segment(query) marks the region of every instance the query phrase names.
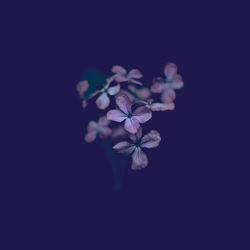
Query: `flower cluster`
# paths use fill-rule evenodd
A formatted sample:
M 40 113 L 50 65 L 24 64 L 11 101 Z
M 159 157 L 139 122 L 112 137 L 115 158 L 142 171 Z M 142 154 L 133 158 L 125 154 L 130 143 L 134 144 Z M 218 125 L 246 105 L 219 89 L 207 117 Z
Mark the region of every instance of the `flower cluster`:
M 112 97 L 115 101 L 116 107 L 105 112 L 104 116 L 100 117 L 98 121 L 91 121 L 88 123 L 87 132 L 85 136 L 85 141 L 89 143 L 94 141 L 98 135 L 101 139 L 108 138 L 114 141 L 123 139 L 127 139 L 114 144 L 113 149 L 120 153 L 127 155 L 132 154 L 132 163 L 131 168 L 134 170 L 145 168 L 148 164 L 148 159 L 146 153 L 141 149 L 146 148 L 154 148 L 158 146 L 161 140 L 160 134 L 157 130 L 152 130 L 142 137 L 142 125 L 151 119 L 153 111 L 161 111 L 174 110 L 175 106 L 174 101 L 176 97 L 176 90 L 183 87 L 183 82 L 182 78 L 177 72 L 177 66 L 173 63 L 168 63 L 163 70 L 165 78 L 157 77 L 152 80 L 152 84 L 150 88 L 143 85 L 140 79 L 144 76 L 138 69 L 133 69 L 128 72 L 123 67 L 116 65 L 112 67 L 112 76 L 106 79 L 106 82 L 101 89 L 97 90 L 85 97 L 90 85 L 89 82 L 85 80 L 78 83 L 76 87 L 82 102 L 83 108 L 86 108 L 91 99 L 95 99 L 95 103 L 98 109 L 105 110 L 110 106 Z M 112 127 L 111 121 L 119 123 L 119 126 Z M 156 95 L 160 94 L 158 102 L 154 100 Z

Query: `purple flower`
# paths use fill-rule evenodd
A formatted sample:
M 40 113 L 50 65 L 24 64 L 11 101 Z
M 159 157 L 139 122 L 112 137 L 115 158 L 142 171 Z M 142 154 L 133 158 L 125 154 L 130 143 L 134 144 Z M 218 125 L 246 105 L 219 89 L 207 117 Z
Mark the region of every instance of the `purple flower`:
M 164 73 L 166 77 L 165 82 L 163 78 L 159 77 L 158 77 L 153 80 L 153 84 L 151 87 L 151 91 L 154 93 L 162 93 L 161 100 L 164 103 L 172 103 L 174 100 L 176 96 L 175 91 L 175 89 L 179 89 L 183 87 L 183 83 L 182 78 L 178 73 L 177 75 L 177 68 L 176 64 L 172 63 L 168 63 L 165 67 L 164 69 Z
M 116 109 L 108 111 L 107 115 L 107 119 L 112 121 L 121 122 L 125 120 L 125 124 L 124 128 L 129 132 L 133 134 L 137 132 L 137 131 L 140 127 L 140 123 L 144 123 L 150 119 L 152 118 L 152 113 L 150 109 L 144 106 L 139 107 L 132 112 L 131 108 L 132 104 L 127 95 L 123 94 L 122 95 L 118 95 L 116 99 L 116 103 L 119 108 L 120 109 Z
M 138 79 L 142 78 L 142 75 L 138 69 L 133 69 L 127 73 L 126 69 L 120 66 L 116 65 L 112 67 L 112 72 L 116 74 L 112 77 L 118 82 L 131 82 L 140 85 L 142 85 L 142 83 L 134 79 Z
M 134 93 L 137 97 L 139 99 L 145 100 L 149 98 L 151 95 L 151 93 L 149 89 L 145 87 L 141 88 L 136 88 L 135 86 L 131 85 L 127 87 L 129 88 L 128 89 Z
M 119 152 L 123 154 L 132 154 L 132 164 L 131 168 L 134 170 L 138 170 L 144 168 L 148 165 L 148 159 L 146 155 L 142 150 L 142 148 L 154 148 L 158 146 L 161 140 L 160 134 L 156 130 L 152 130 L 147 134 L 141 138 L 142 134 L 141 129 L 139 129 L 137 133 L 134 135 L 130 135 L 130 139 L 132 140 L 132 143 L 126 142 L 128 141 L 123 141 L 116 144 L 113 148 Z
M 88 90 L 89 86 L 89 85 L 88 81 L 84 81 L 86 80 L 82 81 L 78 82 L 78 83 L 76 87 L 77 90 L 79 94 L 81 99 L 84 99 L 84 95 L 87 90 Z
M 98 122 L 92 121 L 91 120 L 88 124 L 87 130 L 87 134 L 85 136 L 85 141 L 89 143 L 89 142 L 93 142 L 96 138 L 97 135 L 100 134 L 100 138 L 104 138 L 107 137 L 112 134 L 112 131 L 108 126 L 110 122 L 110 121 L 107 120 L 106 116 L 103 116 L 99 118 Z
M 107 83 L 102 89 L 97 91 L 90 96 L 91 98 L 100 93 L 101 93 L 97 99 L 96 100 L 96 104 L 98 108 L 103 110 L 107 108 L 109 106 L 110 102 L 109 94 L 110 95 L 112 96 L 117 94 L 120 90 L 120 84 L 115 85 L 110 87 L 110 84 L 113 80 L 113 78 L 109 78 L 111 79 L 107 79 Z

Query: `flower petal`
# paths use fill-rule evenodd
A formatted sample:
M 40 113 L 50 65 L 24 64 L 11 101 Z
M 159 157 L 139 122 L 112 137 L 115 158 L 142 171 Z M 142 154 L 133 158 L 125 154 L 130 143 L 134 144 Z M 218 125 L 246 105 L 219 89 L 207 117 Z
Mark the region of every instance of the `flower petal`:
M 112 134 L 112 130 L 108 127 L 104 127 L 100 129 L 100 137 L 103 138 L 107 137 Z
M 178 89 L 182 88 L 184 84 L 183 83 L 182 77 L 178 74 L 176 74 L 173 78 L 172 82 L 169 83 L 169 86 L 174 89 Z
M 159 132 L 155 130 L 151 130 L 149 133 L 144 136 L 143 137 L 141 140 L 141 147 L 148 148 L 154 148 L 158 146 L 161 140 L 161 138 Z
M 120 122 L 124 121 L 127 117 L 124 113 L 119 110 L 115 109 L 116 110 L 111 110 L 107 112 L 107 119 L 110 120 L 118 122 Z
M 167 87 L 169 88 L 166 88 L 164 92 L 162 93 L 161 100 L 163 103 L 172 103 L 174 100 L 176 96 L 175 91 L 171 88 Z
M 137 69 L 133 69 L 130 71 L 129 72 L 127 76 L 130 80 L 132 78 L 139 79 L 143 77 L 143 76 L 139 70 Z
M 132 141 L 136 143 L 137 142 L 141 139 L 142 135 L 142 130 L 140 126 L 135 134 L 130 134 L 129 137 Z
M 102 93 L 96 100 L 96 104 L 98 108 L 103 110 L 107 108 L 109 106 L 110 102 L 110 100 L 106 92 Z
M 153 83 L 151 87 L 151 92 L 154 93 L 161 93 L 163 92 L 165 88 L 165 84 L 164 83 L 162 78 L 159 79 L 162 79 L 162 81 L 158 79 L 159 80 L 155 79 L 154 78 Z
M 138 81 L 133 79 L 129 79 L 129 82 L 131 82 L 140 86 L 144 85 L 142 83 Z
M 164 69 L 164 73 L 166 77 L 167 81 L 171 81 L 176 73 L 177 73 L 177 68 L 176 64 L 172 63 L 168 63 L 165 67 Z
M 134 153 L 132 155 L 132 159 L 133 159 L 131 168 L 134 170 L 140 170 L 141 168 L 145 168 L 148 164 L 148 160 L 146 154 L 140 149 L 142 148 L 137 147 L 136 149 L 135 147 Z
M 112 148 L 114 149 L 121 153 L 126 154 L 130 154 L 134 151 L 135 147 L 135 145 L 131 144 L 126 141 L 123 141 L 118 143 Z
M 101 116 L 103 117 L 100 117 L 98 121 L 98 125 L 104 127 L 110 124 L 111 121 L 106 118 L 108 117 L 105 116 Z
M 133 113 L 133 117 L 135 117 L 140 123 L 144 123 L 151 119 L 152 117 L 152 113 L 150 109 L 145 106 L 141 106 L 137 108 Z
M 89 143 L 94 141 L 96 139 L 97 131 L 90 131 L 92 132 L 88 132 L 85 136 L 85 141 Z
M 124 94 L 127 95 L 131 103 L 132 102 L 136 100 L 136 98 L 134 96 L 127 91 L 123 89 L 121 89 L 117 95 L 117 96 L 120 95 Z
M 132 92 L 136 94 L 139 99 L 145 100 L 149 98 L 151 94 L 150 90 L 147 88 L 142 88 L 138 89 L 132 85 L 131 85 L 127 87 L 129 88 L 128 89 L 132 91 Z
M 112 67 L 112 72 L 117 74 L 126 75 L 127 73 L 126 69 L 121 66 L 117 65 L 116 65 Z
M 112 95 L 116 95 L 120 90 L 120 84 L 118 84 L 112 87 L 109 87 L 107 91 L 108 93 L 108 94 Z
M 125 130 L 123 125 L 112 129 L 112 133 L 111 138 L 115 140 L 115 139 L 122 138 L 126 138 L 128 134 L 129 133 Z
M 132 104 L 127 95 L 121 94 L 123 95 L 117 95 L 116 99 L 116 103 L 120 109 L 122 111 L 126 114 L 130 114 L 131 112 L 131 108 Z
M 175 104 L 173 103 L 153 103 L 149 106 L 152 111 L 163 111 L 170 110 L 174 110 L 175 106 Z
M 87 130 L 88 132 L 97 131 L 98 125 L 95 121 L 90 121 L 88 124 Z
M 88 90 L 89 86 L 89 85 L 88 81 L 82 81 L 78 82 L 78 83 L 76 87 L 77 91 L 78 91 L 81 98 L 84 98 L 84 95 L 87 90 Z
M 112 77 L 115 81 L 120 82 L 124 82 L 128 81 L 128 78 L 125 76 L 118 74 L 116 74 Z
M 124 127 L 128 132 L 133 134 L 136 133 L 140 126 L 140 124 L 138 120 L 136 118 L 132 117 L 130 118 L 128 118 L 126 119 Z

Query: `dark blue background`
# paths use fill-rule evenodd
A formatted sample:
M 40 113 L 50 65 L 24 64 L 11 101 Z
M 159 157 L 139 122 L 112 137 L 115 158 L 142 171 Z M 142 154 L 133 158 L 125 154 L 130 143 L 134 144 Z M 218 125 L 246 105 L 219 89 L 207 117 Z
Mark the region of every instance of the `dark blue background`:
M 17 31 L 15 38 L 18 42 L 13 48 L 19 56 L 21 73 L 25 72 L 30 83 L 26 92 L 28 98 L 24 100 L 24 108 L 30 111 L 29 115 L 20 114 L 21 126 L 25 132 L 20 157 L 25 160 L 24 166 L 15 171 L 14 178 L 17 187 L 13 186 L 19 209 L 14 218 L 22 221 L 17 230 L 27 232 L 20 240 L 26 244 L 45 245 L 51 242 L 49 249 L 56 249 L 58 245 L 63 245 L 70 249 L 92 249 L 85 245 L 104 247 L 107 242 L 112 242 L 119 249 L 124 245 L 141 249 L 146 244 L 151 249 L 158 249 L 158 243 L 165 249 L 204 249 L 209 246 L 213 249 L 222 249 L 226 243 L 234 244 L 236 239 L 229 236 L 234 219 L 231 213 L 233 191 L 237 181 L 234 171 L 225 160 L 229 152 L 230 144 L 225 145 L 229 131 L 221 122 L 230 112 L 223 98 L 228 96 L 227 86 L 231 84 L 228 78 L 228 65 L 234 62 L 235 46 L 231 37 L 237 37 L 241 31 L 241 27 L 232 16 L 244 17 L 238 9 L 233 6 L 204 3 L 136 3 L 122 2 L 113 4 L 104 2 L 83 4 L 67 3 L 39 4 L 16 7 L 13 11 L 14 17 L 11 21 Z M 83 111 L 75 87 L 85 68 L 92 67 L 102 70 L 109 75 L 112 65 L 119 64 L 129 69 L 139 67 L 149 87 L 151 78 L 162 73 L 162 69 L 167 62 L 176 62 L 184 81 L 185 87 L 177 93 L 175 112 L 157 113 L 150 122 L 150 128 L 159 130 L 162 136 L 161 146 L 150 153 L 148 169 L 138 172 L 133 172 L 128 165 L 125 176 L 123 190 L 116 194 L 112 189 L 112 172 L 107 160 L 97 143 L 85 145 L 83 137 L 88 120 L 96 115 L 93 107 Z

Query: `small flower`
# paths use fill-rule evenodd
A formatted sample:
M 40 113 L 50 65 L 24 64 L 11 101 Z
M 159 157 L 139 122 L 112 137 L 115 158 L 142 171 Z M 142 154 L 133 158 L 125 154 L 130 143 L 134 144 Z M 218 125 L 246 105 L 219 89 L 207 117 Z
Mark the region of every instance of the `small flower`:
M 118 95 L 116 99 L 116 103 L 119 108 L 120 109 L 116 109 L 108 111 L 107 115 L 107 119 L 112 121 L 121 122 L 125 120 L 125 123 L 124 128 L 129 132 L 135 134 L 140 127 L 140 123 L 144 123 L 150 119 L 152 118 L 152 113 L 150 109 L 144 106 L 139 107 L 132 112 L 131 108 L 132 104 L 127 95 L 123 94 L 122 95 Z
M 106 79 L 107 83 L 102 89 L 95 92 L 89 97 L 92 98 L 98 94 L 101 93 L 97 99 L 96 100 L 96 104 L 98 108 L 103 110 L 107 108 L 109 106 L 110 102 L 109 94 L 110 95 L 112 96 L 117 94 L 120 90 L 120 86 L 119 82 L 118 84 L 114 86 L 110 86 L 110 85 L 113 80 L 113 78 Z
M 141 138 L 142 134 L 141 129 L 139 129 L 137 133 L 135 135 L 131 135 L 130 138 L 131 139 L 133 143 L 130 143 L 126 141 L 123 141 L 116 144 L 113 148 L 119 152 L 123 154 L 132 154 L 132 164 L 131 168 L 134 170 L 139 170 L 146 167 L 148 164 L 148 159 L 146 155 L 142 150 L 142 148 L 154 148 L 158 146 L 161 140 L 161 138 L 159 132 L 155 130 L 152 130 L 147 134 Z
M 138 69 L 133 69 L 127 73 L 126 69 L 120 66 L 117 65 L 112 67 L 112 72 L 116 74 L 112 77 L 118 82 L 130 82 L 134 83 L 138 85 L 142 85 L 142 83 L 134 79 L 138 79 L 142 78 L 142 75 Z
M 107 120 L 106 116 L 103 116 L 99 118 L 98 122 L 92 121 L 91 120 L 88 124 L 87 130 L 87 134 L 85 136 L 85 141 L 89 143 L 89 142 L 93 142 L 96 138 L 97 135 L 100 134 L 100 138 L 104 138 L 107 137 L 112 134 L 112 131 L 108 126 L 110 122 L 110 121 Z
M 163 78 L 159 77 L 158 77 L 153 80 L 153 84 L 151 87 L 151 91 L 154 93 L 162 93 L 161 100 L 164 103 L 172 103 L 174 100 L 176 96 L 175 91 L 175 89 L 179 89 L 183 87 L 183 83 L 182 78 L 178 73 L 177 75 L 177 68 L 176 64 L 172 63 L 168 63 L 165 67 L 164 69 L 164 73 L 166 77 L 165 82 Z
M 135 86 L 131 85 L 127 87 L 129 88 L 128 89 L 134 93 L 137 97 L 139 99 L 145 100 L 149 98 L 151 95 L 151 93 L 149 89 L 145 87 L 141 88 L 136 88 Z
M 77 90 L 79 94 L 81 99 L 84 99 L 84 95 L 88 89 L 89 88 L 89 84 L 88 81 L 84 81 L 86 80 L 82 81 L 78 82 L 78 83 L 76 87 Z

